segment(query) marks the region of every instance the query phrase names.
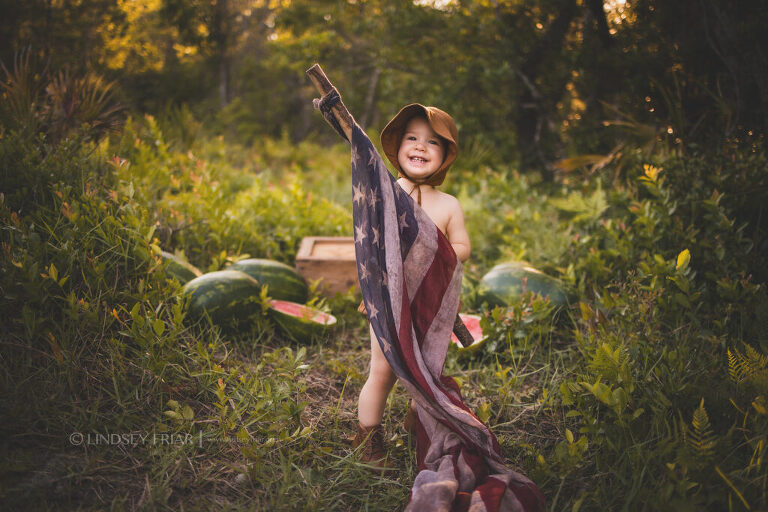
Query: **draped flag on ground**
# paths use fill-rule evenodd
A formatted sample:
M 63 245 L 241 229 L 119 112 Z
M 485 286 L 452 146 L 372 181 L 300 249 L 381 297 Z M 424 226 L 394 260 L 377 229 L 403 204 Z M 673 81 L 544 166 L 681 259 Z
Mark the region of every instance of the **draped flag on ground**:
M 504 466 L 496 436 L 463 404 L 456 381 L 441 374 L 459 304 L 462 274 L 462 267 L 447 239 L 422 209 L 401 188 L 386 168 L 380 156 L 365 133 L 355 124 L 351 136 L 354 237 L 359 280 L 369 319 L 383 352 L 396 375 L 416 402 L 419 420 L 417 431 L 417 462 L 420 470 L 414 482 L 407 511 L 539 511 L 544 509 L 544 497 L 532 481 Z

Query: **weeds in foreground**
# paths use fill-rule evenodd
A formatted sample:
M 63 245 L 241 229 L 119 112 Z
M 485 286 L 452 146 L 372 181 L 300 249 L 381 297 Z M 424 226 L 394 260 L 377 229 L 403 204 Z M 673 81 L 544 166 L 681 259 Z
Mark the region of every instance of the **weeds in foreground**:
M 302 235 L 343 234 L 350 224 L 348 209 L 318 195 L 309 199 L 312 180 L 301 175 L 312 160 L 275 144 L 259 162 L 274 169 L 242 169 L 226 159 L 222 141 L 186 141 L 182 152 L 166 140 L 159 122 L 149 119 L 130 123 L 118 140 L 96 144 L 83 139 L 52 144 L 7 130 L 0 139 L 0 180 L 0 306 L 2 310 L 0 362 L 3 461 L 0 500 L 12 508 L 332 510 L 389 510 L 403 508 L 415 473 L 413 445 L 400 427 L 408 398 L 397 390 L 387 403 L 387 432 L 399 473 L 381 479 L 363 468 L 346 440 L 356 425 L 356 398 L 368 372 L 367 333 L 352 293 L 326 301 L 340 322 L 335 332 L 302 346 L 283 338 L 265 316 L 244 332 L 228 333 L 186 321 L 178 283 L 166 273 L 159 249 L 181 250 L 197 265 L 212 271 L 245 254 L 291 262 Z M 477 254 L 467 272 L 476 278 L 504 258 L 524 258 L 565 280 L 578 300 L 559 312 L 544 298 L 529 295 L 510 308 L 489 309 L 472 301 L 490 338 L 483 352 L 470 357 L 449 351 L 445 372 L 457 378 L 469 405 L 496 431 L 507 460 L 542 486 L 551 510 L 754 510 L 766 507 L 766 343 L 763 314 L 768 306 L 764 286 L 755 274 L 763 259 L 752 250 L 761 231 L 740 225 L 734 212 L 753 209 L 754 196 L 724 197 L 717 189 L 760 173 L 763 164 L 754 156 L 713 173 L 693 172 L 690 160 L 672 158 L 635 167 L 638 174 L 608 191 L 596 184 L 552 190 L 536 188 L 510 171 L 465 174 L 455 185 L 460 197 L 473 198 L 465 212 Z M 701 180 L 686 188 L 676 185 L 681 178 Z

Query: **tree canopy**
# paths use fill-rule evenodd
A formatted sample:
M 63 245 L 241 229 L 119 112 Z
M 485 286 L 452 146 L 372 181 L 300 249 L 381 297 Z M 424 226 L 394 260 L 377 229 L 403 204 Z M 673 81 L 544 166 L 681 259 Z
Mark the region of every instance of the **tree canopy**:
M 624 138 L 640 144 L 664 144 L 682 149 L 692 144 L 717 149 L 728 143 L 761 143 L 768 125 L 768 62 L 759 41 L 768 13 L 761 0 L 746 0 L 727 6 L 715 0 L 683 0 L 673 3 L 656 0 L 482 0 L 344 0 L 143 0 L 77 0 L 1 1 L 4 24 L 0 32 L 0 59 L 9 70 L 15 56 L 25 49 L 50 67 L 93 72 L 114 81 L 123 103 L 135 110 L 154 112 L 172 105 L 186 104 L 220 131 L 247 142 L 259 136 L 288 134 L 295 140 L 328 134 L 311 111 L 312 90 L 302 72 L 318 61 L 339 86 L 347 103 L 362 125 L 377 130 L 406 102 L 440 105 L 453 114 L 472 153 L 494 161 L 517 162 L 521 170 L 538 169 L 550 178 L 557 162 L 576 155 L 607 154 Z

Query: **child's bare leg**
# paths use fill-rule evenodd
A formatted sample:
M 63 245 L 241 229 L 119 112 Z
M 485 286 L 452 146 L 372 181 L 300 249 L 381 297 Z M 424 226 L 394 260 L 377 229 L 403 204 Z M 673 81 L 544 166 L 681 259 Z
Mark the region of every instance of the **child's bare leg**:
M 360 393 L 358 404 L 358 416 L 360 424 L 365 427 L 369 427 L 381 424 L 387 398 L 396 381 L 396 377 L 388 363 L 371 327 L 370 331 L 371 339 L 371 360 L 369 376 Z

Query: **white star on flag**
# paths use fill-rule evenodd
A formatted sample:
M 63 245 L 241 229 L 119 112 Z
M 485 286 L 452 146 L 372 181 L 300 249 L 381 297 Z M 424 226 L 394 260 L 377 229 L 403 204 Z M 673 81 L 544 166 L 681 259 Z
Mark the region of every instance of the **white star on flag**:
M 365 238 L 367 238 L 367 234 L 362 226 L 355 226 L 355 242 L 358 243 L 362 244 Z
M 370 155 L 368 162 L 368 166 L 370 167 L 371 166 L 375 167 L 379 164 L 380 160 L 378 153 L 374 152 L 371 152 Z
M 378 196 L 372 188 L 370 192 L 368 199 L 370 205 L 374 210 L 376 207 L 377 203 L 381 201 L 380 197 L 378 197 Z
M 406 221 L 406 216 L 407 212 L 403 212 L 399 217 L 398 221 L 400 229 L 402 230 L 409 227 L 409 226 Z
M 368 309 L 369 317 L 369 319 L 372 319 L 376 317 L 377 316 L 379 312 L 377 308 L 376 308 L 374 304 L 370 304 L 370 309 Z
M 359 264 L 360 272 L 360 280 L 365 280 L 369 278 L 371 274 L 370 273 L 362 262 Z
M 353 203 L 359 201 L 364 204 L 367 199 L 363 184 L 357 186 L 353 186 Z

